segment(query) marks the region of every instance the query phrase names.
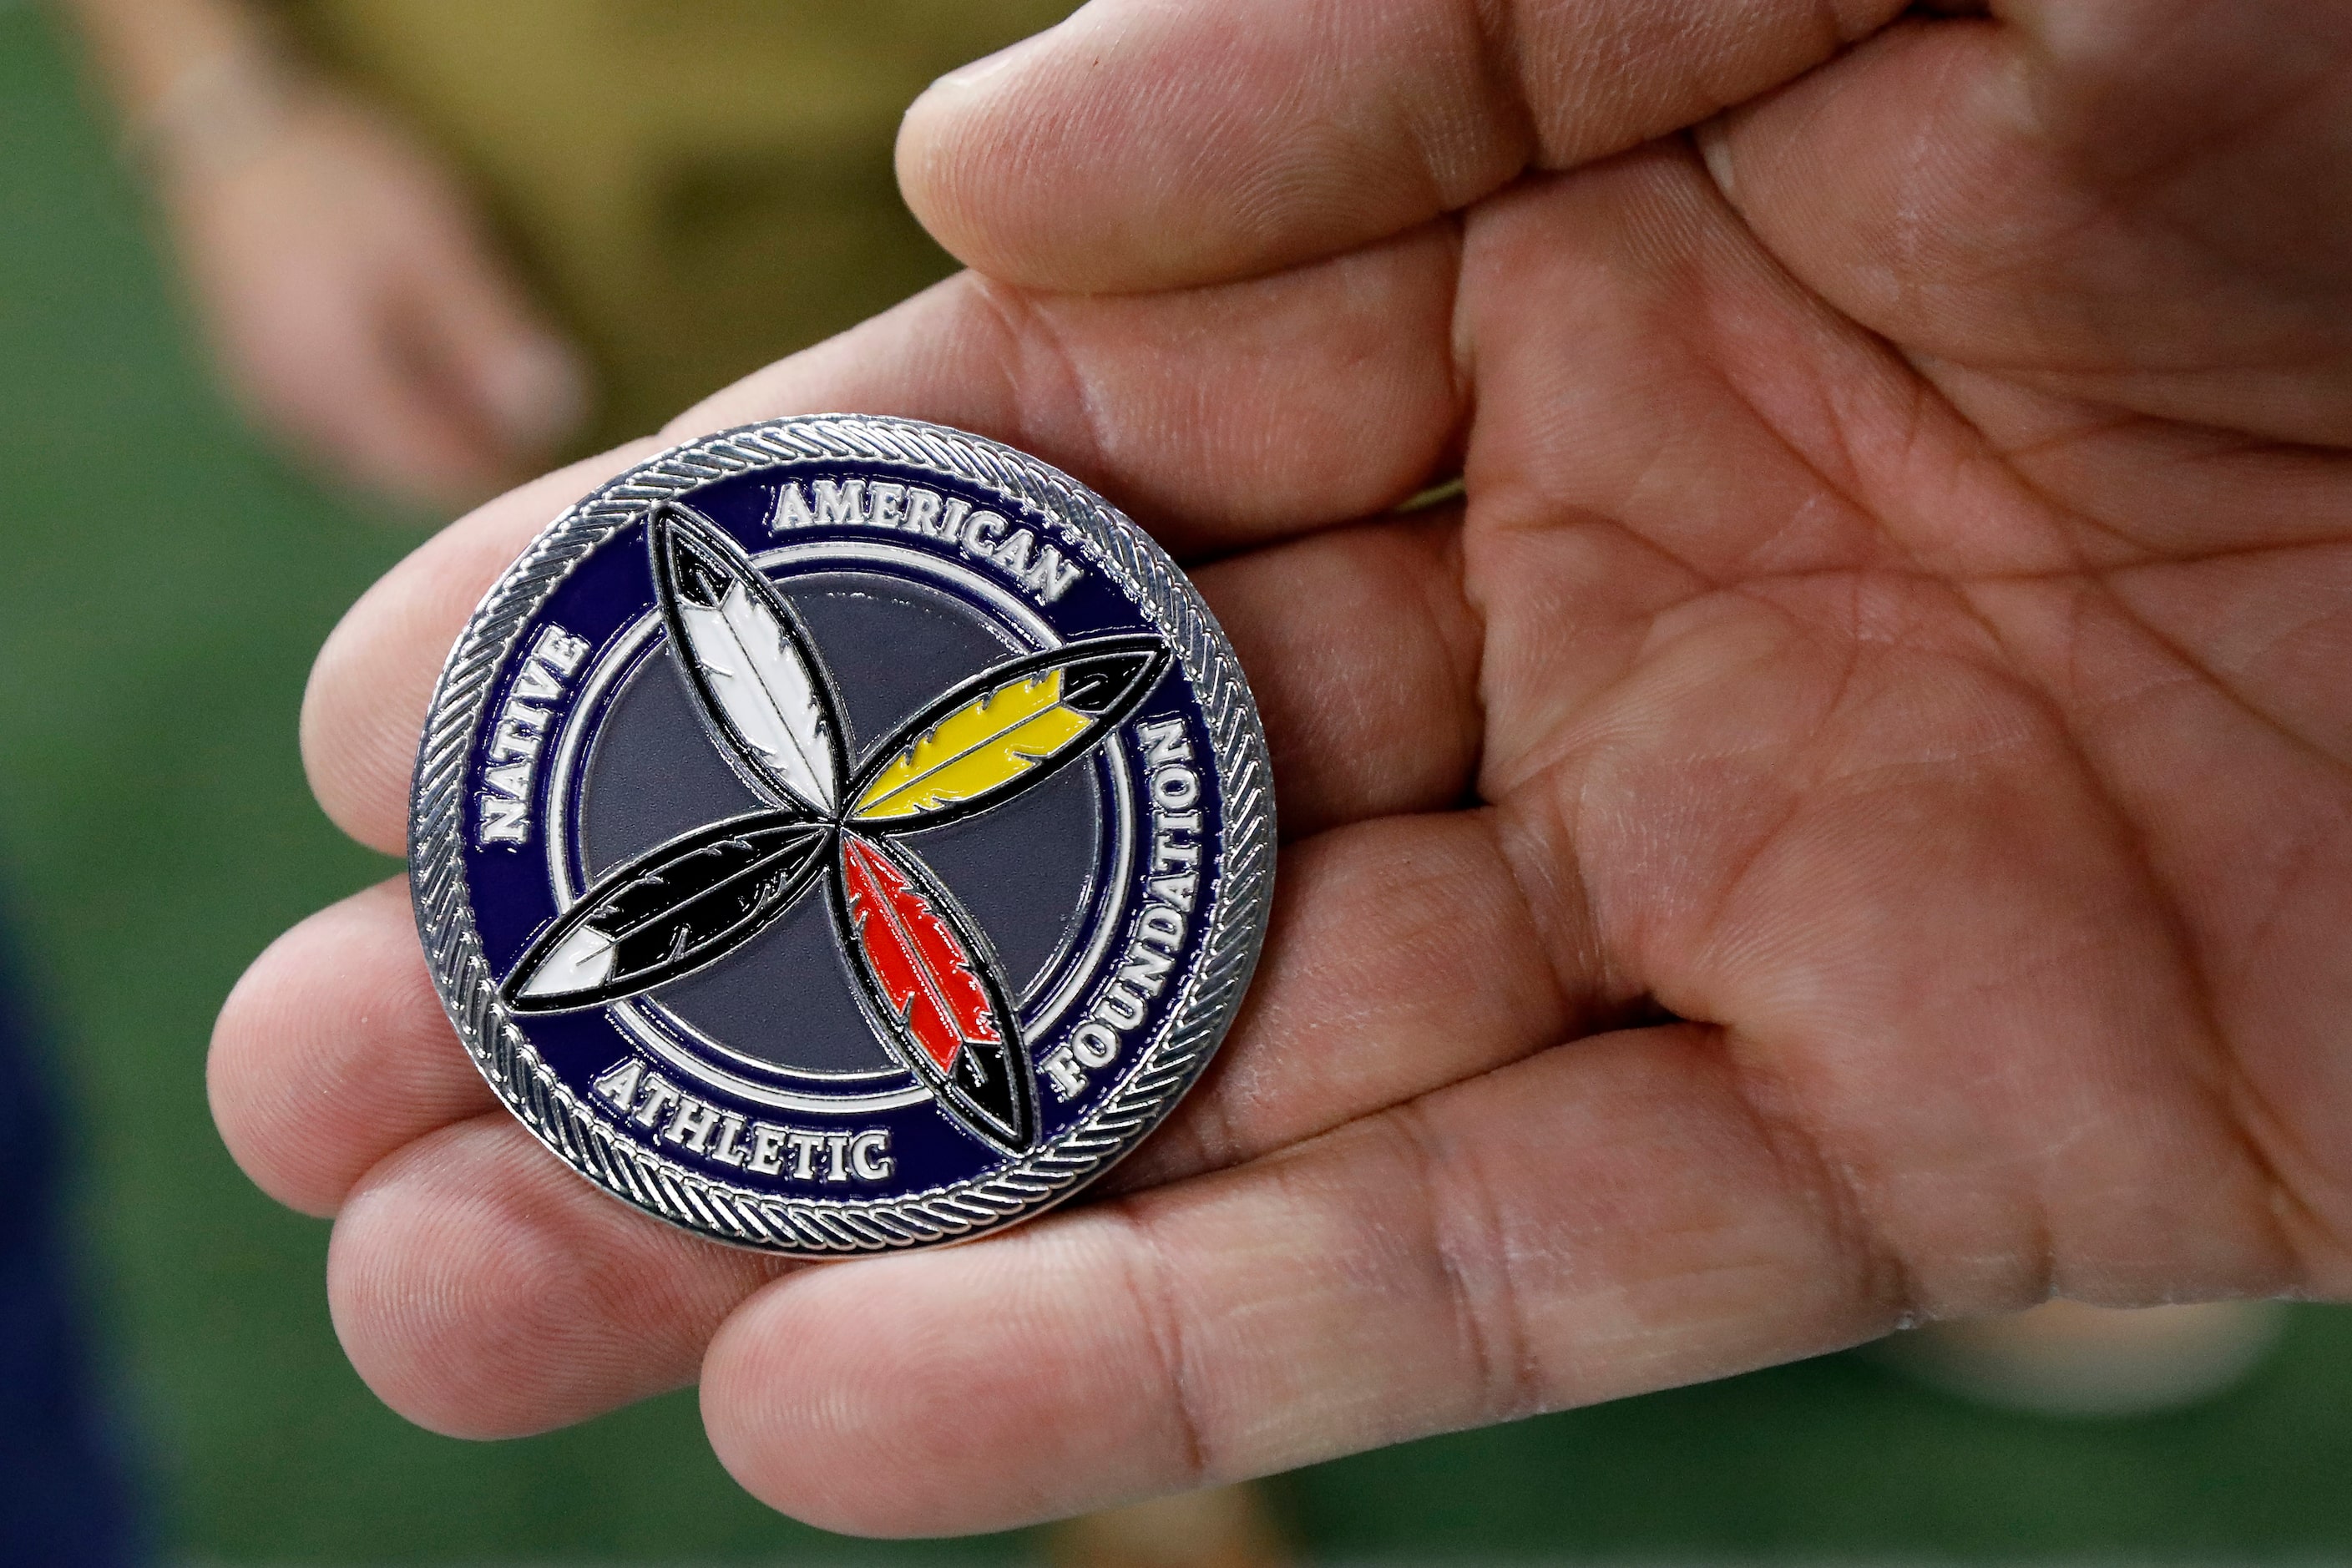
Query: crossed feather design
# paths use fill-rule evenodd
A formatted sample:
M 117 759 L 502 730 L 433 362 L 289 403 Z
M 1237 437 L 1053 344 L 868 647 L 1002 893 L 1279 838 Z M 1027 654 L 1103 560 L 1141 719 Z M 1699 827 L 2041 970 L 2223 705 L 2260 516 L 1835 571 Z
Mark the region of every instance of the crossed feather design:
M 993 945 L 900 835 L 992 809 L 1091 752 L 1149 694 L 1171 662 L 1165 645 L 1150 635 L 1097 637 L 999 664 L 940 694 L 849 768 L 838 696 L 815 644 L 790 605 L 730 536 L 697 513 L 668 502 L 648 522 L 653 574 L 672 652 L 709 736 L 765 805 L 661 844 L 603 876 L 531 943 L 499 988 L 514 1013 L 567 1011 L 620 1001 L 713 963 L 784 915 L 821 877 L 843 951 L 876 1033 L 958 1124 L 987 1143 L 1018 1155 L 1034 1146 L 1039 1131 L 1034 1072 Z

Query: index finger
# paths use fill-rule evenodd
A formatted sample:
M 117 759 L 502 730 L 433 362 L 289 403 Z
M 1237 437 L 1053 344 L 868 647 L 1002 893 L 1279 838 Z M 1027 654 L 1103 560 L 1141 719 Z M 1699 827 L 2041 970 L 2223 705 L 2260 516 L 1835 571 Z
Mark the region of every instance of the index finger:
M 1095 0 L 1060 26 L 940 79 L 908 110 L 898 147 L 900 184 L 911 207 L 945 247 L 982 273 L 1035 288 L 1126 292 L 1257 274 L 1391 236 L 1489 194 L 1525 168 L 1566 169 L 1682 129 L 1799 76 L 1901 13 L 1906 0 L 1273 0 L 1240 10 L 1208 0 Z

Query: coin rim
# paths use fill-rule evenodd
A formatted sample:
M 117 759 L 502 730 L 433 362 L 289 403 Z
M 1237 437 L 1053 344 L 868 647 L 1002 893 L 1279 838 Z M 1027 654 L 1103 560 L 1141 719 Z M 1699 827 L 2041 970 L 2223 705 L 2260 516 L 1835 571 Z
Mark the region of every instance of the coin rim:
M 834 413 L 765 421 L 705 436 L 657 455 L 595 489 L 546 527 L 479 602 L 443 668 L 421 736 L 411 795 L 409 865 L 417 927 L 436 991 L 466 1049 L 500 1100 L 555 1155 L 606 1192 L 662 1220 L 718 1242 L 810 1259 L 972 1240 L 1066 1202 L 1128 1153 L 1164 1118 L 1207 1066 L 1237 1011 L 1263 945 L 1275 866 L 1275 811 L 1267 750 L 1256 707 L 1223 630 L 1181 569 L 1138 526 L 1082 483 L 1010 447 L 947 426 L 890 416 Z M 517 635 L 577 564 L 655 505 L 753 470 L 838 461 L 886 463 L 990 489 L 1057 526 L 1066 544 L 1119 587 L 1174 651 L 1205 717 L 1223 807 L 1216 900 L 1202 943 L 1162 1026 L 1112 1094 L 1066 1132 L 1010 1165 L 971 1179 L 885 1199 L 798 1198 L 714 1180 L 615 1131 L 600 1110 L 556 1078 L 503 1006 L 483 954 L 464 870 L 466 793 L 474 739 Z

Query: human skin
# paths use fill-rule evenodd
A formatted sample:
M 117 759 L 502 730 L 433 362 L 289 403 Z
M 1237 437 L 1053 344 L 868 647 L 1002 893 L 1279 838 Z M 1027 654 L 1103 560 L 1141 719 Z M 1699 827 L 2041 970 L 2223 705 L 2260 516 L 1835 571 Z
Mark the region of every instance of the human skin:
M 323 474 L 373 497 L 417 509 L 471 505 L 544 467 L 585 413 L 585 372 L 577 354 L 529 299 L 493 245 L 453 172 L 392 117 L 302 64 L 246 0 L 69 0 L 68 5 L 151 178 L 189 301 L 227 389 L 258 429 Z
M 381 500 L 440 514 L 497 492 L 550 462 L 586 412 L 586 371 L 489 245 L 460 185 L 395 122 L 356 97 L 321 89 L 291 107 L 267 143 L 226 166 L 196 165 L 165 174 L 157 189 L 187 289 L 226 387 L 258 429 L 331 479 Z
M 936 87 L 908 114 L 899 167 L 917 213 L 976 270 L 712 398 L 665 438 L 781 414 L 845 408 L 934 418 L 1013 442 L 1118 498 L 1191 562 L 1263 701 L 1286 839 L 1265 963 L 1213 1073 L 1096 1201 L 965 1248 L 801 1268 L 695 1242 L 589 1189 L 498 1108 L 440 1017 L 396 883 L 315 916 L 260 958 L 223 1013 L 211 1065 L 215 1114 L 244 1168 L 283 1202 L 336 1218 L 328 1288 L 352 1362 L 394 1407 L 435 1429 L 484 1436 L 553 1427 L 695 1378 L 718 1454 L 760 1498 L 829 1528 L 894 1534 L 985 1529 L 1834 1350 L 1924 1318 L 2005 1312 L 2059 1294 L 2109 1305 L 2352 1289 L 2352 13 L 2289 0 L 2055 0 L 1930 16 L 1884 0 L 1584 0 L 1574 6 L 1370 0 L 1099 0 L 1068 25 Z M 323 650 L 305 709 L 305 752 L 326 809 L 363 843 L 396 849 L 413 743 L 436 668 L 477 597 L 539 526 L 653 441 L 551 475 L 457 522 L 372 590 Z M 1401 519 L 1388 510 L 1460 465 L 1467 502 Z

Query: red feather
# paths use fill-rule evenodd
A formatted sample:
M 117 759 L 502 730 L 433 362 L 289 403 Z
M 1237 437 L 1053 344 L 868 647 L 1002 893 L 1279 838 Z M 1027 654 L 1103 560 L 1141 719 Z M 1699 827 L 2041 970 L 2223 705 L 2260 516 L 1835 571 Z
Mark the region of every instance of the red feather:
M 929 900 L 880 849 L 851 833 L 843 837 L 843 857 L 849 915 L 867 965 L 887 1002 L 942 1073 L 950 1070 L 965 1043 L 995 1043 L 1002 1040 L 985 992 L 975 973 L 971 955 Z

